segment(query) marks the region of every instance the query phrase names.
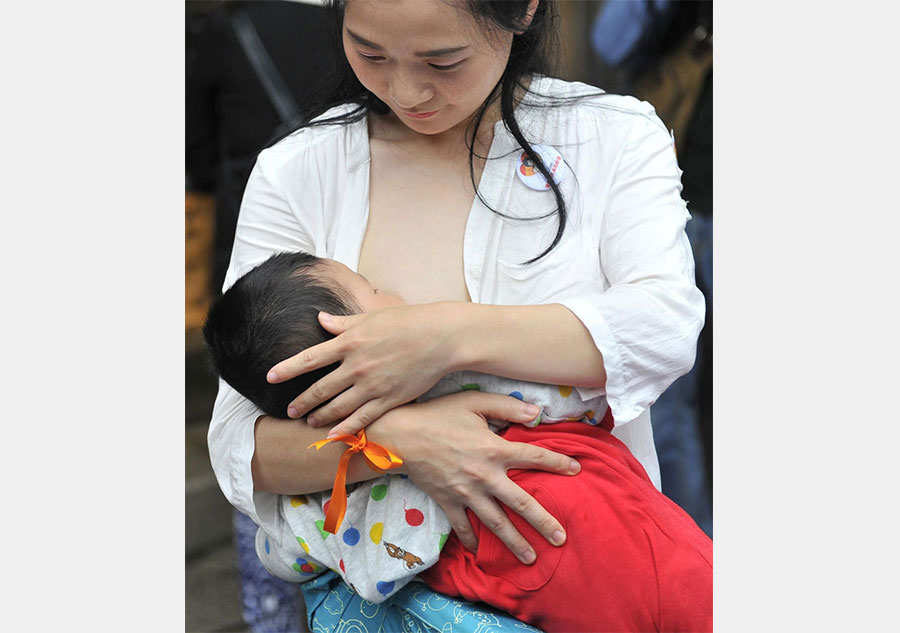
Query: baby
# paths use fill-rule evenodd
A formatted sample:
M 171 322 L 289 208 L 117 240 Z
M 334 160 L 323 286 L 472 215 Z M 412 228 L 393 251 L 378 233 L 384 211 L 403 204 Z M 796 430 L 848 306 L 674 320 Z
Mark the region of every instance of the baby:
M 323 530 L 331 495 L 327 492 L 281 498 L 282 534 L 257 533 L 257 552 L 264 566 L 275 576 L 300 583 L 329 569 L 339 574 L 359 595 L 373 602 L 382 602 L 419 574 L 434 590 L 494 605 L 535 626 L 552 630 L 712 630 L 712 543 L 687 514 L 660 493 L 625 446 L 610 433 L 614 422 L 603 397 L 583 401 L 572 387 L 539 384 L 471 372 L 451 372 L 419 400 L 470 389 L 509 395 L 538 405 L 542 411 L 530 425 L 513 425 L 502 431 L 508 440 L 531 443 L 577 458 L 583 467 L 579 474 L 568 478 L 540 471 L 510 471 L 510 477 L 560 520 L 568 536 L 562 547 L 551 546 L 515 512 L 506 513 L 539 554 L 534 565 L 525 566 L 470 512 L 479 545 L 477 555 L 470 552 L 451 534 L 449 523 L 440 508 L 404 475 L 386 475 L 351 486 L 345 517 L 335 535 Z M 204 333 L 215 367 L 224 380 L 271 416 L 283 417 L 291 400 L 335 367 L 326 367 L 279 384 L 268 384 L 266 374 L 276 362 L 333 337 L 318 324 L 318 311 L 344 315 L 403 305 L 402 299 L 376 290 L 365 278 L 337 262 L 302 253 L 284 253 L 274 256 L 239 279 L 210 310 Z M 591 600 L 576 600 L 589 587 Z

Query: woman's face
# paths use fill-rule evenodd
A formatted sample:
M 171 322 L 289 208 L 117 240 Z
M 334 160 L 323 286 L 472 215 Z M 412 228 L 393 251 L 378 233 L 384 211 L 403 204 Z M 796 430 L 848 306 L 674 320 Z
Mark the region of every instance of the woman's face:
M 345 12 L 343 32 L 343 43 L 346 56 L 356 76 L 365 87 L 388 105 L 396 116 L 409 128 L 422 134 L 435 135 L 465 124 L 486 99 L 504 72 L 509 57 L 513 34 L 497 29 L 487 33 L 466 10 L 449 0 L 348 0 Z

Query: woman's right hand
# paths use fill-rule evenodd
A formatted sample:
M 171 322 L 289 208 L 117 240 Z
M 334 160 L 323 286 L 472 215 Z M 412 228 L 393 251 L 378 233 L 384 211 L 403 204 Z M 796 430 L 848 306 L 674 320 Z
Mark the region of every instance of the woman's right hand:
M 514 526 L 497 502 L 501 501 L 512 510 L 518 513 L 552 544 L 561 545 L 566 539 L 561 523 L 507 476 L 507 469 L 536 469 L 564 475 L 575 475 L 580 469 L 578 462 L 570 457 L 528 444 L 506 441 L 489 430 L 487 419 L 523 423 L 533 420 L 535 415 L 525 409 L 527 404 L 508 396 L 469 391 L 435 398 L 424 403 L 407 405 L 389 411 L 366 432 L 372 440 L 390 448 L 403 458 L 405 473 L 441 506 L 461 542 L 473 552 L 479 544 L 466 514 L 467 507 L 525 564 L 532 564 L 537 556 L 532 547 Z

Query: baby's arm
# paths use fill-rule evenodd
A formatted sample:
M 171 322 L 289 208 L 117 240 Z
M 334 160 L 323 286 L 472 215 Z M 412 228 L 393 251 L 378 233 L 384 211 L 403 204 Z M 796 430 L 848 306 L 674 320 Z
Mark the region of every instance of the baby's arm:
M 346 514 L 336 534 L 325 533 L 323 526 L 330 499 L 330 493 L 284 496 L 281 503 L 281 511 L 291 532 L 280 539 L 269 538 L 261 530 L 257 545 L 257 551 L 266 569 L 278 577 L 294 582 L 305 582 L 328 568 L 336 572 L 363 598 L 378 604 L 395 593 L 417 575 L 435 563 L 450 531 L 449 522 L 436 504 L 403 475 L 386 475 L 358 485 L 349 494 Z

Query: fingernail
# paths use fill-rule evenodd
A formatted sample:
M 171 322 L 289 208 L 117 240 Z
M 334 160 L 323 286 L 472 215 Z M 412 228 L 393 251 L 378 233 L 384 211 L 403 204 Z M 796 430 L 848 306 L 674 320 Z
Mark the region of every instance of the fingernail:
M 329 323 L 331 322 L 333 317 L 329 314 L 325 312 L 320 312 L 320 319 L 322 322 Z
M 540 411 L 540 407 L 536 405 L 532 404 L 526 404 L 523 409 L 524 413 L 530 416 L 536 416 Z
M 572 474 L 576 474 L 580 471 L 581 467 L 579 462 L 574 460 L 571 460 L 569 466 L 569 470 Z
M 270 371 L 267 375 L 267 381 L 271 383 L 275 382 L 278 378 L 278 374 L 274 371 Z
M 558 546 L 564 544 L 566 537 L 565 533 L 561 530 L 557 530 L 551 537 L 551 541 L 553 544 Z
M 536 559 L 536 554 L 532 550 L 528 550 L 522 554 L 522 559 L 525 564 L 532 564 Z
M 307 423 L 311 426 L 315 426 L 317 422 L 317 420 L 314 415 L 308 415 L 306 419 Z
M 294 418 L 298 417 L 298 411 L 295 407 L 291 406 L 287 409 L 288 417 Z
M 335 429 L 331 429 L 328 433 L 326 437 L 328 439 L 330 439 L 338 436 L 339 434 Z

